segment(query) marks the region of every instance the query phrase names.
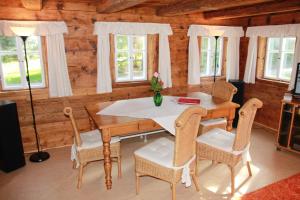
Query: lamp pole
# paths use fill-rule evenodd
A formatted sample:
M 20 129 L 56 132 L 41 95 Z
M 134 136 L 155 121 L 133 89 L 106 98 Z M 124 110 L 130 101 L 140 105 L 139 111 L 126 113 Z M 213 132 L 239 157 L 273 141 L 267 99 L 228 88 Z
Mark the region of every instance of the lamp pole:
M 34 153 L 30 156 L 30 161 L 33 162 L 41 162 L 46 160 L 50 157 L 49 153 L 41 151 L 40 149 L 40 145 L 39 138 L 36 126 L 35 114 L 32 97 L 32 93 L 30 80 L 28 64 L 27 56 L 26 43 L 28 36 L 20 36 L 22 40 L 24 45 L 24 49 L 26 66 L 26 78 L 28 85 L 30 97 L 31 111 L 32 111 L 33 125 L 35 135 L 36 143 L 37 148 L 38 152 Z
M 217 43 L 219 36 L 214 36 L 216 41 L 215 44 L 215 58 L 214 73 L 214 83 L 216 79 L 217 62 Z

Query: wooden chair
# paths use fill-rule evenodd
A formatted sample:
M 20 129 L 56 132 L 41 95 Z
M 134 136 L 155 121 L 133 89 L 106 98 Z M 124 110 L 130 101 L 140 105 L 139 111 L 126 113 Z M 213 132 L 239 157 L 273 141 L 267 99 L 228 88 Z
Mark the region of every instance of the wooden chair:
M 71 158 L 73 161 L 73 168 L 76 168 L 77 165 L 79 165 L 79 171 L 77 187 L 79 189 L 81 188 L 83 172 L 83 168 L 85 167 L 88 162 L 100 160 L 104 159 L 103 152 L 103 144 L 100 131 L 98 129 L 82 133 L 79 133 L 76 122 L 73 115 L 72 108 L 70 107 L 64 107 L 64 114 L 69 117 L 73 128 L 74 134 L 74 143 L 72 147 Z M 117 137 L 113 137 L 111 140 L 110 150 L 111 148 L 111 157 L 117 159 L 118 165 L 118 177 L 121 178 L 121 164 L 120 143 L 120 139 Z
M 176 184 L 181 178 L 184 170 L 184 177 L 189 177 L 184 181 L 189 186 L 190 181 L 190 174 L 198 192 L 199 190 L 199 186 L 196 179 L 195 172 L 195 166 L 194 162 L 196 150 L 196 138 L 201 117 L 206 115 L 206 110 L 200 107 L 191 107 L 186 110 L 176 119 L 175 123 L 176 133 L 175 142 L 166 138 L 161 138 L 139 149 L 134 153 L 135 161 L 136 183 L 136 193 L 139 193 L 140 184 L 139 177 L 142 176 L 151 176 L 168 182 L 171 184 L 172 192 L 172 199 L 175 200 L 175 193 Z M 191 171 L 189 169 L 191 162 L 192 164 Z
M 224 163 L 228 165 L 231 171 L 231 194 L 233 195 L 235 190 L 234 173 L 234 167 L 242 160 L 247 163 L 247 165 L 249 176 L 252 176 L 250 165 L 249 153 L 250 139 L 252 126 L 256 113 L 257 109 L 262 107 L 262 102 L 256 98 L 252 98 L 246 102 L 239 112 L 239 119 L 236 134 L 234 134 L 225 130 L 217 128 L 213 129 L 202 135 L 197 138 L 197 174 L 199 174 L 199 160 L 206 159 L 219 162 Z
M 215 98 L 222 99 L 225 101 L 231 101 L 235 93 L 236 95 L 237 89 L 237 88 L 230 83 L 227 82 L 222 80 L 218 80 L 220 81 L 216 81 L 213 85 L 212 92 L 212 97 Z M 201 121 L 199 129 L 199 135 L 200 135 L 211 130 L 215 128 L 220 128 L 226 130 L 227 124 L 227 120 L 224 118 L 216 118 L 218 119 L 213 119 L 202 121 Z

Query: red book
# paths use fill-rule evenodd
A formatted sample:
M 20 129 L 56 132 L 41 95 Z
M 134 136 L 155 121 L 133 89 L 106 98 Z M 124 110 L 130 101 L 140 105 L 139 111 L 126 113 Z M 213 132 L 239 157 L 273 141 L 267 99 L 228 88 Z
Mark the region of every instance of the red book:
M 177 102 L 180 104 L 200 104 L 200 99 L 193 98 L 183 97 L 179 97 Z

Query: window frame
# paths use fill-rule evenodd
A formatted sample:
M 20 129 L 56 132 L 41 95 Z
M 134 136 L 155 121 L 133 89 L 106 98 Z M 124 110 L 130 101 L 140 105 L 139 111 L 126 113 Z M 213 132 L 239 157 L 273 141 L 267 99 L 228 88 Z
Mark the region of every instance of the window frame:
M 286 53 L 293 53 L 293 56 L 295 56 L 295 45 L 294 47 L 294 51 L 286 51 L 283 49 L 285 40 L 283 39 L 294 38 L 296 37 L 289 36 L 287 37 L 267 37 L 266 40 L 265 60 L 263 67 L 263 79 L 265 79 L 275 81 L 284 82 L 289 83 L 291 79 L 292 78 L 288 79 L 280 78 L 280 75 L 283 70 L 283 54 Z M 275 59 L 279 59 L 279 67 L 277 71 L 276 78 L 268 76 L 267 73 L 267 67 L 270 57 L 269 55 L 272 53 L 278 53 L 279 55 L 279 57 Z M 270 46 L 269 46 L 270 44 L 269 39 L 279 38 L 280 39 L 279 46 L 279 50 L 269 50 Z M 296 41 L 295 39 L 295 43 L 296 45 Z
M 5 83 L 5 81 L 2 64 L 1 59 L 0 62 L 0 72 L 1 86 L 1 90 L 5 91 L 18 90 L 23 90 L 28 89 L 28 84 L 26 78 L 27 74 L 25 60 L 25 55 L 24 51 L 23 42 L 21 38 L 19 37 L 14 37 L 16 41 L 16 48 L 15 52 L 11 51 L 4 51 L 0 50 L 0 58 L 4 55 L 16 55 L 18 60 L 19 65 L 18 66 L 20 71 L 20 75 L 21 81 L 20 85 L 14 85 L 10 86 Z M 43 61 L 42 41 L 40 36 L 34 36 L 37 38 L 38 44 L 38 51 L 33 51 L 27 50 L 27 59 L 30 54 L 38 54 L 39 56 L 41 69 L 42 83 L 40 84 L 36 84 L 31 82 L 31 88 L 34 89 L 44 88 L 46 87 L 45 78 L 45 65 Z
M 133 83 L 144 82 L 148 80 L 148 60 L 147 56 L 148 52 L 147 35 L 132 35 L 120 34 L 116 34 L 113 36 L 114 40 L 114 74 L 115 72 L 114 82 L 118 84 L 127 83 Z M 128 54 L 128 61 L 129 79 L 118 79 L 118 75 L 117 56 L 118 52 L 127 52 Z M 143 78 L 139 79 L 134 79 L 133 74 L 133 54 L 137 52 L 142 52 L 143 56 Z M 126 50 L 119 50 L 117 47 L 117 37 L 119 36 L 126 36 L 128 39 L 128 49 Z M 144 37 L 144 48 L 140 50 L 137 50 L 133 48 L 133 37 Z
M 201 69 L 200 70 L 200 78 L 211 77 L 215 76 L 213 71 L 212 74 L 208 73 L 210 70 L 211 66 L 210 67 L 210 63 L 213 63 L 215 58 L 215 54 L 214 51 L 215 51 L 214 47 L 211 46 L 212 42 L 211 41 L 212 39 L 215 40 L 215 37 L 213 36 L 202 36 L 200 39 L 200 65 L 199 67 L 201 68 L 201 64 L 202 52 L 206 52 L 207 54 L 206 58 L 207 62 L 206 67 L 206 72 L 203 76 L 201 73 Z M 222 75 L 223 61 L 224 41 L 224 37 L 220 37 L 219 36 L 218 41 L 220 41 L 219 50 L 220 50 L 218 62 L 219 66 L 219 68 L 216 74 L 216 77 L 221 77 Z M 207 49 L 203 50 L 202 47 L 202 42 L 203 38 L 208 38 L 208 45 Z M 213 67 L 214 69 L 214 66 Z

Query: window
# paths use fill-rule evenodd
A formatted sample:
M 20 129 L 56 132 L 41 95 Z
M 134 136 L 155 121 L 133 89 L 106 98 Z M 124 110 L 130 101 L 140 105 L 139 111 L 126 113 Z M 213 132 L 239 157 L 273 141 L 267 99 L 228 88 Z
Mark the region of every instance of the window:
M 265 63 L 264 78 L 274 79 L 278 80 L 289 81 L 291 78 L 292 67 L 294 55 L 295 45 L 296 38 L 292 37 L 286 37 L 284 38 L 268 38 L 267 42 L 266 61 Z
M 24 49 L 23 45 L 23 41 L 18 37 L 6 37 L 0 36 L 0 72 L 2 85 L 2 89 L 7 90 L 20 89 L 24 89 L 28 88 L 28 84 L 26 78 L 26 67 Z M 45 86 L 44 75 L 43 63 L 41 53 L 41 44 L 40 37 L 29 37 L 26 42 L 26 46 L 30 79 L 32 88 L 39 88 Z
M 214 75 L 215 61 L 215 49 L 216 39 L 213 37 L 202 37 L 201 40 L 201 54 L 200 69 L 200 73 L 201 77 L 209 76 L 213 76 Z M 216 58 L 217 62 L 216 69 L 216 75 L 219 76 L 221 75 L 222 59 L 223 38 L 219 38 L 217 41 L 217 53 Z
M 119 35 L 115 35 L 115 74 L 116 82 L 134 81 L 138 81 L 147 80 L 147 36 L 139 36 Z

